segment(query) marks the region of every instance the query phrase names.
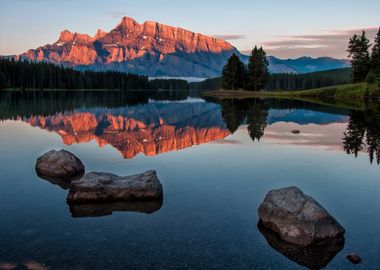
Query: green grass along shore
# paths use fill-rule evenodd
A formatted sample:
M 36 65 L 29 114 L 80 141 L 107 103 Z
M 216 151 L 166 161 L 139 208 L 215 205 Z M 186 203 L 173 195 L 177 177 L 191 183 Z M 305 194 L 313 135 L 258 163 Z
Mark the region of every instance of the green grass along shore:
M 211 97 L 223 99 L 230 98 L 279 98 L 303 100 L 305 101 L 327 105 L 333 105 L 344 108 L 351 109 L 362 109 L 366 100 L 371 99 L 380 99 L 380 86 L 375 84 L 359 83 L 357 84 L 348 84 L 316 89 L 297 91 L 265 91 L 257 92 L 241 90 L 223 90 L 204 92 L 203 95 L 207 97 Z

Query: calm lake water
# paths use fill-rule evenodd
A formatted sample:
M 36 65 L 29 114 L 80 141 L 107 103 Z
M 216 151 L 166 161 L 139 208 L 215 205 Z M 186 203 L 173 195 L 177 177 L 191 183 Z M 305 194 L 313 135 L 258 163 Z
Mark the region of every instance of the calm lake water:
M 298 263 L 311 267 L 311 259 L 300 254 L 290 254 L 283 245 L 277 245 L 258 229 L 258 207 L 269 190 L 295 185 L 319 201 L 346 229 L 344 247 L 319 259 L 329 269 L 380 269 L 380 168 L 378 164 L 380 152 L 380 115 L 374 110 L 360 111 L 346 110 L 285 100 L 230 100 L 221 102 L 188 96 L 184 93 L 141 94 L 101 93 L 41 93 L 0 93 L 0 269 L 89 269 L 306 269 Z M 163 203 L 141 204 L 124 203 L 69 207 L 66 203 L 67 190 L 58 184 L 39 179 L 34 168 L 36 158 L 52 148 L 69 150 L 79 157 L 86 166 L 86 172 L 103 171 L 124 175 L 137 173 L 152 169 L 156 170 L 164 188 Z M 345 258 L 351 251 L 362 255 L 363 263 L 355 267 Z M 300 130 L 300 134 L 292 134 L 292 130 Z

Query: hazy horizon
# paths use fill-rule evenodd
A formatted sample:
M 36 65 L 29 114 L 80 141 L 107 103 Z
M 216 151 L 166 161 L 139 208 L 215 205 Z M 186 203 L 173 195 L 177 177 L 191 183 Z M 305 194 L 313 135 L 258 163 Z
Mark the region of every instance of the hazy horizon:
M 0 32 L 0 55 L 9 55 L 20 54 L 30 49 L 53 43 L 58 39 L 59 33 L 65 29 L 86 34 L 93 36 L 98 28 L 108 31 L 114 28 L 123 16 L 129 16 L 141 23 L 145 21 L 154 21 L 227 40 L 242 53 L 248 53 L 254 45 L 263 46 L 269 55 L 273 55 L 280 58 L 296 58 L 304 56 L 317 57 L 325 56 L 343 59 L 347 58 L 346 48 L 349 37 L 354 33 L 364 30 L 368 31 L 368 36 L 372 39 L 379 28 L 380 22 L 377 12 L 380 8 L 380 2 L 375 3 L 369 0 L 364 0 L 359 3 L 354 1 L 331 1 L 323 0 L 316 3 L 306 3 L 297 0 L 284 2 L 272 0 L 265 2 L 236 0 L 232 3 L 226 0 L 203 3 L 198 0 L 193 0 L 191 6 L 166 0 L 152 1 L 145 0 L 137 2 L 131 1 L 113 0 L 105 2 L 100 0 L 90 1 L 78 1 L 70 0 L 62 2 L 43 0 L 30 1 L 24 0 L 0 1 L 0 22 L 3 26 Z

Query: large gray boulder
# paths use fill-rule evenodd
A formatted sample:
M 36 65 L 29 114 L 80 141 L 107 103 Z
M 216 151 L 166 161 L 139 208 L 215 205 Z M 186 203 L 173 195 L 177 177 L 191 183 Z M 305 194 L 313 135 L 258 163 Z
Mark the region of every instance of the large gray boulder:
M 80 178 L 84 174 L 85 168 L 83 164 L 80 159 L 73 154 L 67 151 L 63 150 L 58 151 L 52 150 L 40 156 L 37 160 L 35 167 L 37 174 L 42 178 L 49 180 L 56 180 L 58 185 L 63 186 L 66 182 L 69 184 L 71 180 Z
M 85 176 L 78 180 L 71 182 L 70 188 L 67 199 L 68 203 L 84 203 L 91 202 L 114 201 L 141 200 L 162 200 L 163 196 L 163 191 L 161 183 L 158 179 L 155 171 L 147 171 L 147 172 L 130 176 L 118 176 L 114 174 L 99 172 L 93 172 L 85 175 Z
M 342 237 L 345 231 L 343 227 L 315 200 L 311 197 L 306 195 L 297 187 L 282 188 L 284 189 L 273 190 L 268 193 L 264 201 L 259 208 L 259 214 L 260 220 L 264 226 L 274 231 L 285 241 L 296 245 L 307 246 L 329 239 Z

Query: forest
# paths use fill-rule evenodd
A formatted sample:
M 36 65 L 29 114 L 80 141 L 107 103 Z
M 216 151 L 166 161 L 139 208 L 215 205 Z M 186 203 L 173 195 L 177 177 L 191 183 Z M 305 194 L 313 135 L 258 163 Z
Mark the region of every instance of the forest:
M 136 90 L 149 89 L 188 90 L 188 83 L 183 80 L 167 80 L 161 79 L 149 80 L 147 76 L 142 76 L 129 73 L 125 73 L 112 71 L 103 72 L 89 71 L 78 71 L 71 68 L 55 65 L 55 64 L 40 62 L 18 61 L 10 59 L 0 58 L 0 89 L 82 89 Z
M 276 91 L 280 90 L 289 91 L 305 90 L 317 88 L 337 85 L 350 83 L 352 79 L 351 73 L 353 73 L 349 67 L 345 69 L 341 69 L 324 71 L 310 73 L 300 74 L 284 73 L 274 74 L 270 74 L 269 80 L 265 86 L 264 89 L 268 91 Z M 222 86 L 222 82 L 221 78 L 215 78 L 211 79 L 208 79 L 204 81 L 189 84 L 190 89 L 195 90 L 219 90 Z
M 95 89 L 140 90 L 144 89 L 157 90 L 161 89 L 168 90 L 193 90 L 197 91 L 214 90 L 220 89 L 222 83 L 221 78 L 214 78 L 205 80 L 200 82 L 190 83 L 184 80 L 174 79 L 157 79 L 149 80 L 148 77 L 133 74 L 110 71 L 105 72 L 87 71 L 79 71 L 69 68 L 48 63 L 40 62 L 17 61 L 2 58 L 0 61 L 0 89 L 66 89 L 70 90 L 77 89 Z M 265 89 L 270 91 L 283 90 L 305 90 L 314 88 L 330 86 L 348 83 L 351 81 L 351 69 L 341 69 L 303 74 L 270 74 L 268 83 L 266 84 Z

